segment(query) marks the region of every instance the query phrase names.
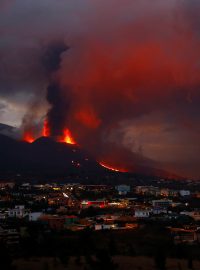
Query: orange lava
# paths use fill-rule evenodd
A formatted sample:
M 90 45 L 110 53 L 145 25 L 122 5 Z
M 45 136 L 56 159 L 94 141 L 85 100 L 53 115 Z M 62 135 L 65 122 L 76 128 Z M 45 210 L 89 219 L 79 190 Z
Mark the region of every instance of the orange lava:
M 112 171 L 119 172 L 128 172 L 126 170 L 115 168 L 105 164 L 106 163 L 100 162 L 99 163 L 100 165 L 105 168 Z
M 46 121 L 45 119 L 43 128 L 42 132 L 42 136 L 47 137 L 51 136 L 50 135 L 50 131 L 48 123 L 47 119 Z
M 72 144 L 72 145 L 76 144 L 76 143 L 73 137 L 72 136 L 70 131 L 68 130 L 70 129 L 65 129 L 63 133 L 63 135 L 60 140 L 60 142 L 64 142 L 68 144 Z
M 24 131 L 23 137 L 23 141 L 25 141 L 29 143 L 32 143 L 34 140 L 34 138 L 30 131 L 26 131 L 25 133 Z

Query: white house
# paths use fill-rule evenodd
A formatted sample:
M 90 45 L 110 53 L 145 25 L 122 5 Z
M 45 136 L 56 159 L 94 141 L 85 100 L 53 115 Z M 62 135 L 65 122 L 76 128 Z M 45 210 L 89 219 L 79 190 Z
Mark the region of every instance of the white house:
M 120 195 L 125 195 L 130 192 L 131 189 L 130 186 L 126 185 L 119 185 L 114 188 L 118 191 L 119 196 Z
M 134 215 L 134 217 L 139 218 L 147 218 L 151 215 L 149 214 L 153 211 L 150 209 L 136 209 Z
M 108 230 L 115 229 L 116 228 L 116 224 L 95 224 L 95 231 L 102 230 Z
M 167 212 L 168 212 L 166 208 L 154 207 L 153 210 L 153 214 L 156 215 L 163 214 L 167 214 Z
M 33 213 L 29 213 L 28 217 L 29 215 L 29 221 L 36 221 L 44 214 L 41 212 L 31 212 Z
M 172 200 L 168 200 L 165 199 L 161 200 L 153 200 L 152 203 L 153 207 L 167 208 L 172 205 Z
M 0 220 L 3 220 L 7 218 L 7 213 L 3 211 L 0 211 Z
M 180 195 L 180 196 L 184 197 L 185 196 L 190 196 L 190 194 L 191 194 L 189 190 L 181 190 L 179 191 Z
M 191 217 L 196 221 L 200 221 L 200 211 L 199 210 L 197 211 L 189 211 L 191 212 L 187 211 L 184 211 L 179 214 L 186 215 Z
M 8 209 L 8 217 L 12 217 L 15 218 L 13 217 L 19 218 L 23 218 L 29 214 L 29 210 L 25 209 L 24 205 L 18 205 L 17 207 L 16 205 L 14 209 Z

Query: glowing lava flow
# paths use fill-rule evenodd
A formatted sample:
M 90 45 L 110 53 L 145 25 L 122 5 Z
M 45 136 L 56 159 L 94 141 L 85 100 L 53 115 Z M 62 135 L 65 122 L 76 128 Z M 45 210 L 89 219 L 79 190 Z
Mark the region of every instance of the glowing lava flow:
M 32 135 L 31 132 L 27 131 L 23 134 L 23 141 L 25 141 L 29 143 L 31 143 L 35 140 L 34 139 Z
M 114 168 L 105 164 L 101 162 L 99 162 L 100 165 L 105 168 L 112 171 L 119 172 L 127 172 L 125 170 L 121 170 L 121 169 Z
M 76 143 L 72 136 L 70 131 L 68 130 L 70 129 L 65 129 L 63 133 L 63 137 L 61 138 L 60 142 L 64 142 L 68 144 L 76 144 Z

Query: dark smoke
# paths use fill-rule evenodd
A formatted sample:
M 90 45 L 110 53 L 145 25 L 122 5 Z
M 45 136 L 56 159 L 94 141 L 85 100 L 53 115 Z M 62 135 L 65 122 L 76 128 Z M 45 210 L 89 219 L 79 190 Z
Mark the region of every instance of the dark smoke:
M 65 127 L 67 120 L 67 113 L 70 106 L 70 98 L 67 99 L 65 95 L 64 97 L 62 92 L 58 83 L 54 82 L 48 86 L 47 91 L 47 99 L 51 107 L 47 115 L 48 123 L 50 130 L 51 135 L 54 136 L 58 136 L 62 135 L 62 133 Z
M 61 134 L 66 118 L 66 111 L 69 106 L 69 102 L 64 98 L 61 90 L 59 84 L 56 74 L 59 71 L 60 67 L 62 53 L 68 49 L 64 42 L 60 41 L 54 41 L 45 46 L 41 50 L 41 68 L 43 75 L 46 79 L 48 86 L 44 91 L 46 91 L 46 99 L 50 106 L 50 108 L 46 116 L 48 121 L 52 136 L 57 136 Z M 44 119 L 38 119 L 37 113 L 38 109 L 44 101 L 42 100 L 38 90 L 38 93 L 33 96 L 28 108 L 27 113 L 24 115 L 21 128 L 23 133 L 29 132 L 34 138 L 41 136 L 42 123 Z
M 70 47 L 66 46 L 64 42 L 60 41 L 56 41 L 47 46 L 44 50 L 44 54 L 42 57 L 41 62 L 45 69 L 48 74 L 52 75 L 52 73 L 57 71 L 60 69 L 61 57 L 62 53 L 68 50 L 69 48 Z
M 62 53 L 68 50 L 69 48 L 64 42 L 56 41 L 49 45 L 46 49 L 42 58 L 42 63 L 48 75 L 50 82 L 49 86 L 47 88 L 47 100 L 51 107 L 50 108 L 47 114 L 47 119 L 51 135 L 52 136 L 58 136 L 62 135 L 63 130 L 64 130 L 67 119 L 67 113 L 70 106 L 70 97 L 66 98 L 66 92 L 64 96 L 59 83 L 59 79 L 57 77 L 55 73 L 59 71 L 62 58 Z

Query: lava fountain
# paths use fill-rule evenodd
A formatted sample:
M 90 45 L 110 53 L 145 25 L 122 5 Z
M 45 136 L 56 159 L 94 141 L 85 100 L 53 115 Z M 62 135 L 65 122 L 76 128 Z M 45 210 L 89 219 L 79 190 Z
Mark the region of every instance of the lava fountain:
M 31 132 L 29 131 L 25 131 L 23 135 L 23 141 L 30 143 L 34 142 L 34 138 Z
M 51 136 L 50 135 L 50 130 L 49 125 L 47 120 L 45 120 L 44 123 L 42 132 L 42 136 L 47 137 Z
M 76 143 L 73 137 L 72 136 L 72 135 L 69 129 L 66 128 L 66 130 L 65 128 L 62 135 L 57 137 L 57 141 L 63 143 L 72 144 L 72 145 L 76 144 Z

